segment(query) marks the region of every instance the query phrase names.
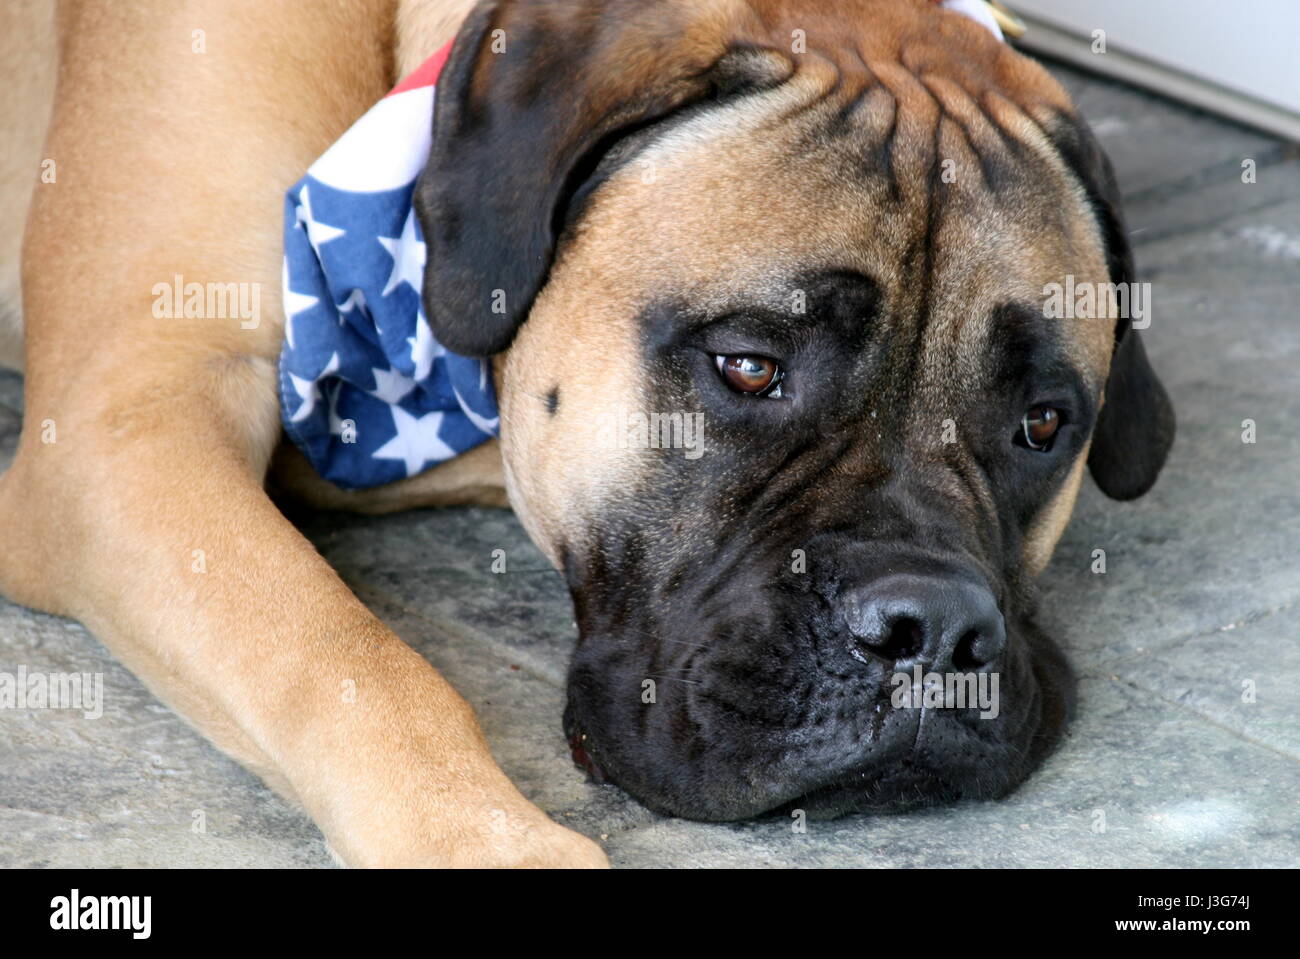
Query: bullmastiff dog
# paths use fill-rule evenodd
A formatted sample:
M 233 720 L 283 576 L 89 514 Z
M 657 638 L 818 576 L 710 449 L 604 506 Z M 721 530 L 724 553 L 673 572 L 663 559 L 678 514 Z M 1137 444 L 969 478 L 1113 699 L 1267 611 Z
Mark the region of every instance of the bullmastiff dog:
M 1061 86 L 975 22 L 923 0 L 447 0 L 25 2 L 4 7 L 3 288 L 8 317 L 25 316 L 25 355 L 8 320 L 8 363 L 26 366 L 25 425 L 15 462 L 0 481 L 0 590 L 15 602 L 80 619 L 168 705 L 311 816 L 347 865 L 603 865 L 599 845 L 548 820 L 500 772 L 465 700 L 357 600 L 266 494 L 268 481 L 317 506 L 377 512 L 421 505 L 508 502 L 571 588 L 578 626 L 564 723 L 579 763 L 664 814 L 727 821 L 789 807 L 820 815 L 1008 793 L 1050 749 L 1070 714 L 1071 677 L 1059 650 L 1031 625 L 1034 585 L 1068 519 L 1086 469 L 1108 496 L 1129 500 L 1151 487 L 1173 438 L 1172 409 L 1131 324 L 1112 310 L 1073 319 L 1044 316 L 1048 285 L 1130 283 L 1133 268 L 1110 166 Z M 502 438 L 424 475 L 367 493 L 330 488 L 281 445 L 276 388 L 283 190 L 391 85 L 454 37 L 435 106 L 433 150 L 415 200 L 429 248 L 424 296 L 434 335 L 453 352 L 494 356 Z M 174 276 L 256 282 L 271 303 L 263 323 L 154 317 L 149 290 Z M 890 678 L 915 667 L 1000 677 L 996 718 L 959 708 L 895 709 Z M 703 456 L 590 442 L 591 423 L 628 412 L 699 412 L 707 426 Z

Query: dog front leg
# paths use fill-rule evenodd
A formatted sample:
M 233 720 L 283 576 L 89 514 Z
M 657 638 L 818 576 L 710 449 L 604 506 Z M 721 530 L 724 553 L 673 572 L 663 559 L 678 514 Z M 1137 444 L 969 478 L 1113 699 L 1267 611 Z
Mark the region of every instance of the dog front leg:
M 140 0 L 130 4 L 68 3 L 60 11 L 62 67 L 46 154 L 57 163 L 57 181 L 37 187 L 24 245 L 23 290 L 27 324 L 26 421 L 17 457 L 0 484 L 0 590 L 18 602 L 74 616 L 197 728 L 307 809 L 344 862 L 356 865 L 600 865 L 605 857 L 594 843 L 553 823 L 519 793 L 495 764 L 469 707 L 433 669 L 368 612 L 266 496 L 261 485 L 279 433 L 274 364 L 280 346 L 280 215 L 284 187 L 386 88 L 391 8 L 386 2 L 185 4 Z M 259 320 L 156 311 L 155 289 L 179 274 L 197 282 L 243 283 L 260 292 Z
M 168 417 L 124 442 L 76 443 L 82 430 L 111 435 L 115 425 L 68 408 L 52 418 L 72 435 L 53 444 L 51 456 L 23 455 L 0 487 L 0 518 L 6 543 L 20 545 L 0 569 L 0 587 L 17 600 L 77 616 L 160 697 L 211 739 L 306 808 L 345 863 L 366 866 L 414 864 L 459 865 L 587 864 L 601 862 L 601 852 L 587 840 L 554 824 L 520 794 L 494 763 L 469 706 L 432 668 L 373 617 L 264 496 L 254 475 L 227 452 L 233 444 L 215 428 L 196 430 L 180 421 L 187 411 L 183 403 Z

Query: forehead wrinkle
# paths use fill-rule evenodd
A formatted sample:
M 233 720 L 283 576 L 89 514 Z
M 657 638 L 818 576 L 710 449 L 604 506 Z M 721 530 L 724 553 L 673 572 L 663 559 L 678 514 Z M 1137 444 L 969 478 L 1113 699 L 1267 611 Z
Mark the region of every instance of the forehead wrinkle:
M 905 201 L 915 202 L 928 194 L 928 172 L 936 160 L 933 133 L 942 113 L 940 103 L 916 76 L 898 62 L 882 62 L 873 66 L 881 85 L 893 96 L 896 105 L 891 160 Z
M 945 143 L 954 143 L 973 165 L 986 189 L 997 191 L 1003 188 L 1003 180 L 1017 178 L 1022 172 L 1017 165 L 1010 163 L 1010 149 L 1004 136 L 988 119 L 969 92 L 943 75 L 924 74 L 921 79 L 939 104 L 945 120 L 960 131 L 960 137 L 946 137 Z M 947 155 L 955 151 L 949 145 L 944 151 Z M 968 161 L 966 168 L 972 168 Z
M 864 97 L 843 83 L 833 97 L 835 70 L 802 69 L 781 86 L 710 108 L 648 140 L 596 195 L 582 231 L 602 234 L 602 267 L 625 273 L 621 286 L 643 288 L 644 295 L 685 294 L 704 308 L 728 309 L 740 298 L 779 309 L 787 300 L 791 261 L 802 267 L 850 267 L 878 278 L 893 314 L 924 292 L 905 268 L 907 247 L 923 237 L 930 211 L 937 141 L 943 149 L 963 134 L 940 119 L 961 113 L 999 150 L 1004 136 L 1022 145 L 1008 194 L 996 203 L 975 177 L 960 176 L 955 184 L 942 184 L 931 245 L 937 268 L 926 287 L 933 296 L 935 334 L 963 341 L 978 340 L 995 295 L 1042 299 L 1042 285 L 1101 262 L 1084 194 L 1046 139 L 1040 124 L 1018 105 L 994 91 L 980 98 L 933 72 L 920 79 L 892 60 L 861 71 Z M 878 160 L 880 147 L 892 142 L 891 155 L 908 187 L 892 199 Z M 852 100 L 847 133 L 832 137 L 817 134 Z M 641 161 L 653 164 L 658 180 L 653 186 L 640 183 Z

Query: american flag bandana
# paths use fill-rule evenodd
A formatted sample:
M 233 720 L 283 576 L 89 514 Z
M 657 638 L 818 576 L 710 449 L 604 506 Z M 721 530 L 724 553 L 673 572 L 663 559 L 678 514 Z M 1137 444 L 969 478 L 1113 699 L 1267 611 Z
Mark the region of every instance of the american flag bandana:
M 281 416 L 287 434 L 323 477 L 346 489 L 367 488 L 410 477 L 468 450 L 498 434 L 499 416 L 488 361 L 451 354 L 434 339 L 420 302 L 426 249 L 413 206 L 414 185 L 429 156 L 436 80 L 450 53 L 450 44 L 433 56 L 353 125 L 286 194 L 283 281 L 285 337 L 279 364 Z
M 499 415 L 488 361 L 451 354 L 434 339 L 420 302 L 426 249 L 412 203 L 415 181 L 429 158 L 435 84 L 452 48 L 449 43 L 388 94 L 343 135 L 286 194 L 283 287 L 286 332 L 279 365 L 281 416 L 287 434 L 322 476 L 344 489 L 368 488 L 404 479 L 465 452 L 499 433 Z M 946 7 L 971 17 L 1002 37 L 983 0 L 936 0 Z

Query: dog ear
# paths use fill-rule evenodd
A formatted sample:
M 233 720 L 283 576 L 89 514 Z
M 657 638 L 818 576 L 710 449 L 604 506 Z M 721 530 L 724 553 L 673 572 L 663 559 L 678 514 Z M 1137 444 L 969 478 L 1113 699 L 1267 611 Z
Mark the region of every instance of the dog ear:
M 1172 445 L 1175 432 L 1175 413 L 1166 391 L 1149 362 L 1139 333 L 1131 328 L 1130 318 L 1122 317 L 1116 320 L 1115 343 L 1102 406 L 1093 434 L 1088 463 L 1091 474 L 1101 490 L 1115 500 L 1129 500 L 1141 496 L 1153 486 Z M 1085 190 L 1105 244 L 1111 283 L 1129 285 L 1135 281 L 1135 269 L 1120 207 L 1119 191 L 1111 164 L 1083 119 L 1065 116 L 1052 137 L 1059 152 L 1078 177 Z
M 689 105 L 782 82 L 794 68 L 790 59 L 755 42 L 761 29 L 746 4 L 728 0 L 490 0 L 476 6 L 462 27 L 436 88 L 431 154 L 415 189 L 415 207 L 428 249 L 422 300 L 435 337 L 450 350 L 467 355 L 485 355 L 506 349 L 546 280 L 571 200 L 617 140 Z

